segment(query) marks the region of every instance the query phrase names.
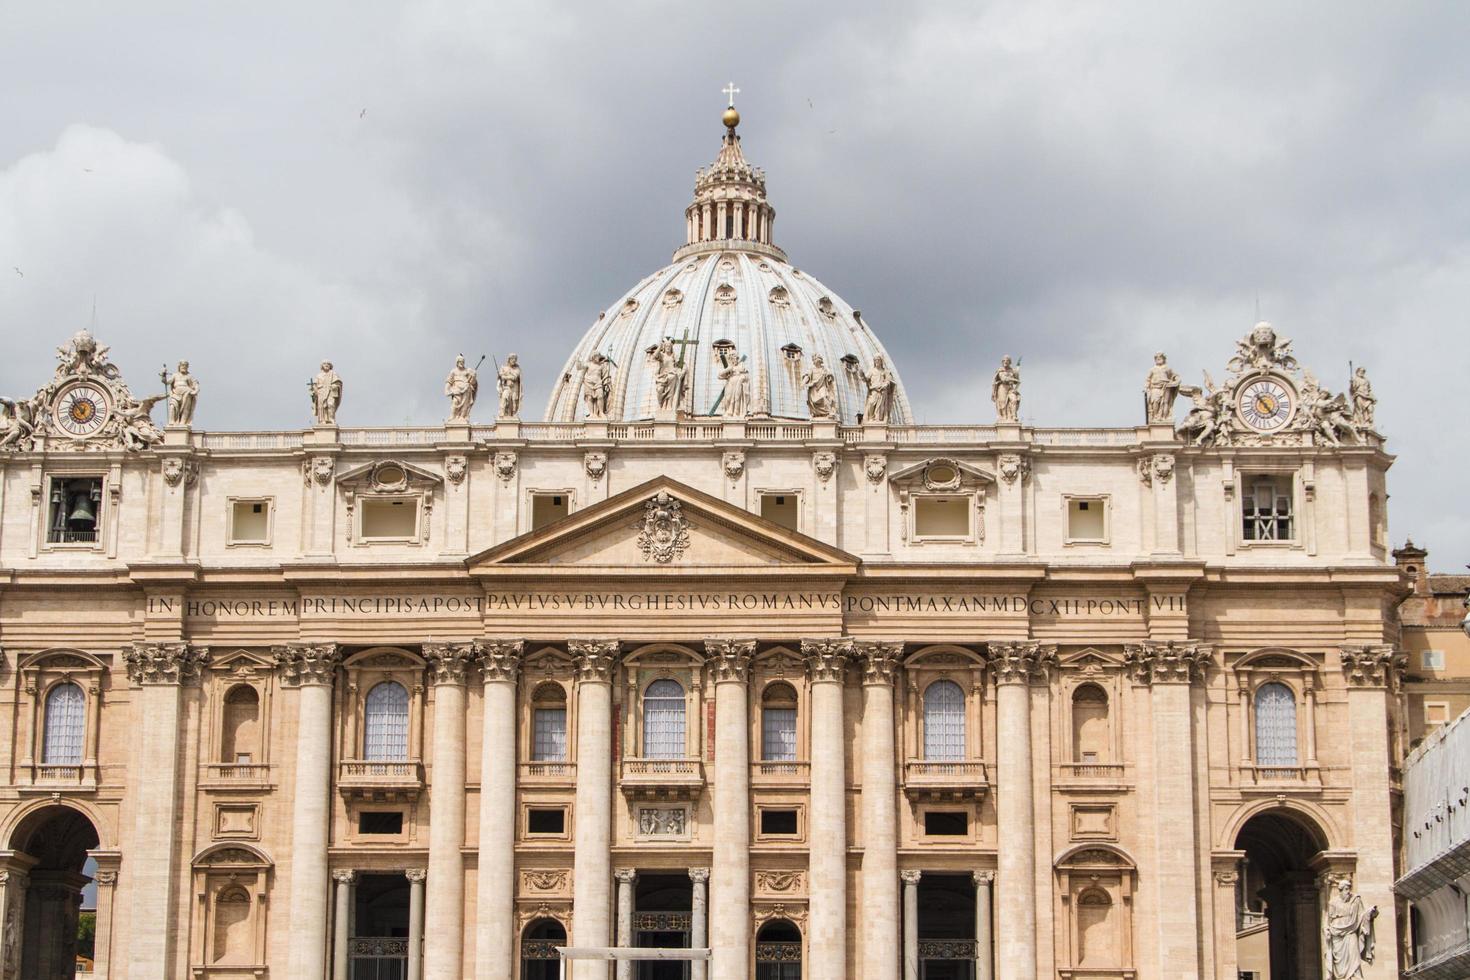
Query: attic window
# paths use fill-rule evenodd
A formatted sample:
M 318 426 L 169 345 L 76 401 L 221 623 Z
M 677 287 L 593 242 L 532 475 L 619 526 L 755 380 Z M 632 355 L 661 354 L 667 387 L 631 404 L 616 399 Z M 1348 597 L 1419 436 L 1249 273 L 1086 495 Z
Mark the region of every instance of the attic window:
M 406 497 L 363 499 L 360 505 L 360 537 L 365 541 L 392 541 L 415 542 L 418 536 L 419 518 L 419 499 Z
M 793 531 L 799 530 L 799 498 L 794 492 L 765 492 L 760 495 L 761 516 L 765 519 Z
M 972 497 L 968 495 L 921 495 L 914 498 L 914 535 L 920 538 L 962 540 L 968 538 L 971 533 L 970 521 Z
M 532 530 L 538 529 L 546 525 L 562 519 L 568 515 L 570 494 L 564 493 L 535 493 L 532 497 Z
M 1108 539 L 1108 499 L 1102 496 L 1070 497 L 1066 498 L 1066 543 L 1106 543 Z

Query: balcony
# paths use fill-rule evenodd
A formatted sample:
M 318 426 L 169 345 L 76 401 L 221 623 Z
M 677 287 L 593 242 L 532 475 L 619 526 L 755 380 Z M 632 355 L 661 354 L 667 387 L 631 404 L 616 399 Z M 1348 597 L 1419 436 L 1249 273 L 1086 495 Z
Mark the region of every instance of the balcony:
M 226 790 L 234 789 L 247 790 L 257 790 L 269 785 L 270 765 L 261 763 L 207 763 L 200 788 Z
M 1063 763 L 1056 766 L 1055 777 L 1058 784 L 1093 791 L 1126 789 L 1130 785 L 1127 780 L 1127 767 L 1121 763 L 1109 763 L 1091 761 L 1080 763 Z
M 30 765 L 31 786 L 20 786 L 21 792 L 57 792 L 71 790 L 94 791 L 97 787 L 97 768 L 95 764 L 58 764 L 34 763 Z
M 904 791 L 911 800 L 950 801 L 977 799 L 983 797 L 989 790 L 987 771 L 984 763 L 978 760 L 933 761 L 929 760 L 909 760 L 904 767 Z
M 692 800 L 700 794 L 705 782 L 702 761 L 697 758 L 624 758 L 621 765 L 620 785 L 623 793 L 631 799 L 656 800 Z
M 417 798 L 423 788 L 423 766 L 419 760 L 380 761 L 376 760 L 343 760 L 339 765 L 338 789 L 345 797 L 371 802 L 411 801 Z
M 523 787 L 568 788 L 575 787 L 576 763 L 560 760 L 538 760 L 519 763 L 519 782 Z
M 790 760 L 761 760 L 752 763 L 750 775 L 752 788 L 803 789 L 810 787 L 809 762 Z
M 1320 768 L 1315 762 L 1304 766 L 1265 766 L 1243 763 L 1241 767 L 1241 781 L 1244 785 L 1268 788 L 1275 792 L 1295 790 L 1302 791 L 1319 790 L 1321 786 Z

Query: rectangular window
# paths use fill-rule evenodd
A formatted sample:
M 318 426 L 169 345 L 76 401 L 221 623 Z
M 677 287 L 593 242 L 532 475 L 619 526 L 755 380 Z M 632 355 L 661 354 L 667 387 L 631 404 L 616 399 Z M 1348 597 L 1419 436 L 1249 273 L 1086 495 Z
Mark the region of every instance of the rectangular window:
M 968 832 L 968 814 L 964 811 L 949 811 L 932 810 L 924 812 L 924 831 L 926 836 L 966 836 Z
M 419 501 L 415 499 L 397 498 L 381 499 L 364 499 L 360 501 L 361 515 L 361 537 L 366 540 L 385 540 L 412 541 L 417 539 L 418 533 Z
M 767 520 L 793 531 L 799 531 L 799 497 L 793 493 L 762 493 L 760 499 L 761 517 Z
M 1108 500 L 1104 497 L 1066 497 L 1067 543 L 1105 543 L 1108 538 Z
M 1444 659 L 1444 651 L 1435 649 L 1427 649 L 1420 652 L 1420 665 L 1422 669 L 1435 670 L 1443 670 L 1445 662 Z
M 766 761 L 794 761 L 796 757 L 796 735 L 797 713 L 795 708 L 783 708 L 765 707 L 762 712 L 762 759 Z
M 760 812 L 759 831 L 762 836 L 796 836 L 798 832 L 798 812 L 794 809 L 772 809 L 762 808 Z
M 527 811 L 527 835 L 564 835 L 566 828 L 566 808 L 532 808 Z
M 565 518 L 569 512 L 569 495 L 564 493 L 537 493 L 532 495 L 532 531 Z
M 1295 526 L 1293 510 L 1293 479 L 1288 475 L 1252 475 L 1242 479 L 1243 492 L 1242 501 L 1243 539 L 1248 542 L 1279 541 L 1293 541 L 1295 536 Z
M 1426 726 L 1438 726 L 1449 722 L 1449 705 L 1445 702 L 1424 702 L 1424 717 Z
M 270 538 L 272 509 L 270 499 L 237 499 L 231 501 L 230 510 L 229 543 L 233 545 L 260 545 L 269 544 Z
M 533 714 L 533 761 L 566 761 L 567 755 L 566 708 L 536 708 Z
M 400 835 L 403 831 L 403 813 L 399 811 L 360 811 L 358 817 L 358 833 L 364 835 Z
M 914 530 L 916 537 L 929 538 L 968 538 L 971 533 L 971 524 L 972 498 L 968 496 L 926 496 L 914 497 Z
M 103 481 L 101 477 L 52 478 L 48 519 L 47 542 L 53 544 L 97 544 L 100 538 Z

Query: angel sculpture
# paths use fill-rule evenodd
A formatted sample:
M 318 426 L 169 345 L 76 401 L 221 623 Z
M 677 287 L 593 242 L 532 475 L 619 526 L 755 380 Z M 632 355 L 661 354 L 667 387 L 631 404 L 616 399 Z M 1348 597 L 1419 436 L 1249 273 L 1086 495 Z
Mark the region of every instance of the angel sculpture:
M 1192 445 L 1201 446 L 1229 443 L 1228 413 L 1228 393 L 1217 388 L 1209 373 L 1204 372 L 1205 387 L 1181 386 L 1179 392 L 1192 398 L 1193 406 L 1175 430 L 1177 434 L 1186 438 Z
M 33 398 L 12 400 L 0 397 L 0 449 L 12 449 L 24 451 L 34 448 L 36 431 L 40 426 L 46 391 L 42 388 Z
M 125 449 L 131 451 L 142 451 L 163 441 L 163 435 L 151 418 L 151 412 L 154 405 L 168 397 L 165 392 L 139 400 L 127 399 L 120 403 L 117 410 L 119 422 L 119 436 Z
M 1339 394 L 1335 396 L 1319 384 L 1309 372 L 1305 377 L 1302 394 L 1303 411 L 1298 422 L 1298 427 L 1318 435 L 1331 446 L 1341 446 L 1343 435 L 1350 436 L 1355 443 L 1362 444 L 1365 439 L 1352 418 L 1352 412 L 1345 395 Z

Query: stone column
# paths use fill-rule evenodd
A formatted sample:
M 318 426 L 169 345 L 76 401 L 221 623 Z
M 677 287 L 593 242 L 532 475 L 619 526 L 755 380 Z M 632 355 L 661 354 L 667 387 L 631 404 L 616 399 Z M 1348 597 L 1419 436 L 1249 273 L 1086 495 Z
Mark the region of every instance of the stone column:
M 29 869 L 35 866 L 36 860 L 29 855 L 14 851 L 9 851 L 4 866 L 0 868 L 0 924 L 8 924 L 9 934 L 0 929 L 0 977 L 16 977 L 22 966 L 21 959 L 24 952 L 24 917 L 27 904 L 27 891 L 29 887 Z M 17 935 L 15 929 L 18 923 L 23 934 Z
M 802 640 L 811 691 L 811 783 L 808 828 L 809 850 L 809 887 L 808 956 L 810 975 L 826 980 L 846 980 L 846 867 L 847 845 L 843 705 L 846 665 L 854 650 L 851 638 Z
M 135 719 L 142 728 L 139 757 L 131 761 L 132 772 L 149 774 L 136 782 L 132 846 L 129 853 L 131 884 L 129 896 L 133 922 L 147 925 L 134 929 L 128 945 L 129 975 L 167 980 L 175 975 L 175 950 L 179 935 L 178 918 L 174 904 L 178 857 L 174 822 L 179 808 L 179 736 L 184 727 L 182 715 L 182 686 L 197 679 L 200 665 L 208 660 L 208 650 L 182 643 L 137 643 L 122 651 L 129 683 L 137 689 L 134 696 Z
M 748 671 L 755 648 L 755 640 L 708 639 L 704 644 L 715 689 L 716 715 L 713 809 L 713 879 L 710 891 L 711 974 L 717 980 L 743 980 L 748 976 L 750 928 L 750 829 Z
M 1348 721 L 1352 774 L 1352 838 L 1356 856 L 1354 884 L 1366 907 L 1378 906 L 1379 912 L 1377 923 L 1378 953 L 1374 963 L 1363 965 L 1364 980 L 1397 976 L 1393 946 L 1398 933 L 1396 900 L 1393 890 L 1392 796 L 1389 779 L 1389 716 L 1390 692 L 1400 684 L 1406 657 L 1389 646 L 1342 647 L 1339 655 L 1347 684 Z
M 426 980 L 461 980 L 463 974 L 464 898 L 464 868 L 462 852 L 465 840 L 466 726 L 466 676 L 477 653 L 472 643 L 427 643 L 424 648 L 435 693 L 430 798 L 429 844 L 426 916 L 435 925 L 426 938 L 424 962 Z
M 903 643 L 871 641 L 857 643 L 857 654 L 863 670 L 862 812 L 863 846 L 861 877 L 862 964 L 864 980 L 897 980 L 898 958 L 893 955 L 899 932 L 899 916 L 897 852 L 896 757 L 894 726 L 894 678 L 903 653 Z
M 477 880 L 476 941 L 476 980 L 497 980 L 515 975 L 515 858 L 517 737 L 516 706 L 517 677 L 523 651 L 523 641 L 483 641 L 478 645 L 483 678 L 482 764 L 479 803 L 479 862 Z
M 998 851 L 999 917 L 1006 927 L 1001 930 L 996 957 L 1000 973 L 1009 980 L 1036 980 L 1037 931 L 1036 927 L 1034 805 L 1030 705 L 1032 676 L 1045 673 L 1056 661 L 1055 648 L 1028 641 L 990 643 L 990 665 L 997 684 L 997 715 L 996 802 L 998 826 Z
M 331 877 L 335 884 L 335 906 L 332 980 L 349 980 L 349 926 L 351 914 L 352 887 L 356 874 L 354 870 L 343 869 L 331 872 Z
M 618 640 L 570 640 L 568 648 L 574 659 L 577 678 L 577 779 L 574 804 L 574 837 L 573 946 L 610 946 L 611 877 L 610 836 L 612 805 L 611 685 L 619 651 Z M 580 960 L 572 962 L 571 980 L 606 980 L 608 969 L 603 961 Z
M 692 868 L 687 871 L 692 882 L 691 929 L 691 948 L 704 948 L 708 943 L 707 906 L 706 890 L 710 875 L 710 868 Z M 691 980 L 707 980 L 709 963 L 701 959 L 691 962 Z
M 410 884 L 410 902 L 408 948 L 406 970 L 406 980 L 422 980 L 424 919 L 425 909 L 425 880 L 428 875 L 427 869 L 407 869 L 404 873 Z
M 1159 641 L 1125 647 L 1125 658 L 1138 681 L 1151 687 L 1154 771 L 1151 803 L 1156 861 L 1159 971 L 1162 977 L 1199 976 L 1202 969 L 1199 927 L 1197 856 L 1195 833 L 1193 739 L 1190 681 L 1201 674 L 1211 658 L 1211 647 L 1193 642 Z
M 96 897 L 93 971 L 95 977 L 106 978 L 110 976 L 112 939 L 113 933 L 113 913 L 118 872 L 117 865 L 118 858 L 114 856 L 110 860 L 111 867 L 99 867 L 94 878 L 96 885 Z
M 976 919 L 975 928 L 976 950 L 975 980 L 993 980 L 994 974 L 992 944 L 992 886 L 995 876 L 994 871 L 974 871 L 972 876 L 976 886 Z
M 923 874 L 918 870 L 905 870 L 900 873 L 903 884 L 903 916 L 902 941 L 903 980 L 919 980 L 918 885 Z
M 616 935 L 615 946 L 626 947 L 633 945 L 634 886 L 637 876 L 636 869 L 618 869 L 613 872 L 617 885 L 616 897 L 617 909 Z M 616 962 L 615 971 L 617 980 L 631 980 L 633 965 L 632 961 L 621 960 Z
M 273 652 L 285 685 L 298 688 L 298 705 L 295 776 L 292 800 L 291 862 L 286 921 L 290 923 L 287 974 L 295 980 L 317 980 L 327 973 L 328 857 L 332 745 L 332 685 L 341 654 L 337 644 L 298 644 L 276 647 Z

